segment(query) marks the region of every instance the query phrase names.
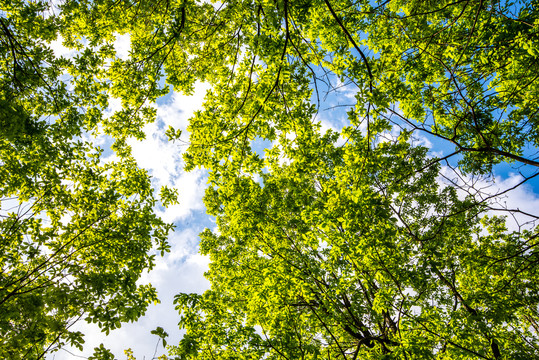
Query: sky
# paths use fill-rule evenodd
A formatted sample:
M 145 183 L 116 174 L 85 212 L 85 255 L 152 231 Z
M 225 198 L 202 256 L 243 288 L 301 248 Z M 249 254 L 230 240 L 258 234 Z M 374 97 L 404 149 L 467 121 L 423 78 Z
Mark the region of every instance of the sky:
M 156 287 L 161 303 L 149 306 L 146 314 L 135 323 L 126 324 L 106 336 L 100 332 L 96 325 L 79 322 L 72 328 L 84 332 L 86 342 L 83 352 L 68 347 L 49 355 L 46 359 L 61 360 L 86 358 L 93 353 L 93 348 L 102 343 L 113 352 L 118 360 L 125 359 L 124 349 L 131 348 L 138 360 L 150 360 L 154 355 L 159 338 L 149 332 L 160 325 L 169 335 L 166 341 L 170 344 L 178 344 L 182 333 L 178 328 L 179 314 L 174 310 L 173 297 L 179 293 L 203 292 L 209 288 L 209 283 L 203 276 L 208 267 L 209 260 L 198 253 L 198 234 L 205 228 L 216 229 L 215 220 L 206 215 L 202 199 L 206 185 L 207 171 L 197 169 L 188 173 L 183 170 L 182 154 L 187 147 L 182 144 L 168 142 L 163 132 L 169 125 L 183 130 L 182 139 L 187 140 L 189 135 L 186 129 L 189 117 L 201 107 L 207 85 L 198 83 L 192 96 L 186 96 L 172 91 L 157 101 L 157 121 L 145 126 L 146 139 L 142 141 L 130 140 L 134 156 L 140 167 L 147 169 L 151 176 L 155 190 L 166 184 L 179 190 L 179 204 L 165 208 L 156 208 L 157 213 L 166 221 L 174 223 L 176 228 L 170 237 L 171 252 L 158 259 L 156 267 L 140 279 L 140 283 L 150 283 Z M 485 179 L 471 179 L 456 173 L 446 166 L 442 168 L 441 183 L 452 180 L 462 183 L 463 179 L 474 180 L 477 187 L 485 187 L 489 193 L 500 192 L 517 184 L 523 179 L 514 165 L 501 165 L 495 169 L 495 176 L 489 182 Z M 338 131 L 347 124 L 345 110 L 330 109 L 333 105 L 353 103 L 355 92 L 353 88 L 343 87 L 328 98 L 315 120 L 321 123 L 323 131 L 330 129 Z M 518 188 L 499 200 L 500 206 L 532 212 L 539 207 L 539 186 L 532 182 Z M 434 139 L 418 136 L 416 143 L 432 148 L 438 156 L 448 154 L 453 149 L 436 143 Z M 128 58 L 129 35 L 117 37 L 115 45 L 119 57 Z M 73 52 L 64 48 L 58 40 L 50 45 L 58 55 L 72 56 Z M 106 149 L 112 140 L 104 135 L 92 141 Z M 111 114 L 120 106 L 120 102 L 112 100 L 107 111 Z M 110 151 L 106 151 L 104 161 L 112 160 L 114 156 Z M 159 343 L 156 355 L 162 355 L 165 351 Z M 518 222 L 511 222 L 510 229 L 518 229 Z

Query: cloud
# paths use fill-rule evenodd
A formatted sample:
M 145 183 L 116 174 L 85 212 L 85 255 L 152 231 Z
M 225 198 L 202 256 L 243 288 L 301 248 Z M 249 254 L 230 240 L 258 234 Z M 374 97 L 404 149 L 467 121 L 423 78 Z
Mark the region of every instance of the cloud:
M 507 216 L 507 223 L 509 230 L 518 231 L 523 227 L 528 229 L 532 227 L 530 221 L 534 220 L 532 215 L 538 216 L 537 209 L 539 209 L 539 198 L 533 187 L 523 182 L 525 178 L 518 174 L 511 173 L 508 178 L 495 177 L 494 182 L 494 188 L 499 195 L 494 198 L 492 202 L 490 213 L 497 215 Z
M 63 44 L 64 39 L 60 36 L 58 36 L 58 38 L 48 44 L 51 49 L 53 50 L 55 57 L 73 58 L 78 52 L 77 50 L 65 47 Z
M 181 129 L 185 131 L 188 125 L 188 119 L 193 115 L 195 111 L 201 108 L 206 92 L 209 88 L 209 84 L 199 83 L 196 83 L 193 95 L 184 95 L 174 91 L 172 92 L 168 101 L 157 108 L 157 114 L 158 118 L 168 125 Z M 186 135 L 184 139 L 188 139 Z
M 184 166 L 182 155 L 186 148 L 189 135 L 187 131 L 188 120 L 201 105 L 207 87 L 199 83 L 195 88 L 194 96 L 187 96 L 174 92 L 163 104 L 157 105 L 157 121 L 143 127 L 147 138 L 142 141 L 131 139 L 127 142 L 132 148 L 132 153 L 139 166 L 148 170 L 151 175 L 154 188 L 158 191 L 162 185 L 178 189 L 179 195 L 179 204 L 163 209 L 158 209 L 158 213 L 166 222 L 174 222 L 185 218 L 194 211 L 203 209 L 202 197 L 206 186 L 206 174 L 204 170 L 197 169 L 188 173 L 183 170 Z M 169 142 L 164 134 L 165 130 L 169 125 L 184 131 L 180 144 Z
M 184 219 L 196 210 L 203 210 L 204 208 L 202 200 L 206 186 L 206 172 L 201 170 L 194 170 L 188 173 L 184 173 L 178 178 L 173 181 L 171 185 L 175 188 L 179 190 L 179 204 L 170 206 L 167 208 L 158 210 L 157 213 L 165 222 L 175 222 L 179 220 Z
M 116 56 L 123 60 L 127 60 L 130 56 L 129 51 L 131 48 L 131 43 L 130 34 L 126 34 L 122 35 L 115 33 L 115 40 L 113 44 L 116 51 Z

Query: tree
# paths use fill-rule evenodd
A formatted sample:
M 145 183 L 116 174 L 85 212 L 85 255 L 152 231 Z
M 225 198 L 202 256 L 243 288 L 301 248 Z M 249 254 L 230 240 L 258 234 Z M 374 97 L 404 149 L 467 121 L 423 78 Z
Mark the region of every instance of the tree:
M 67 344 L 81 348 L 84 341 L 82 333 L 69 329 L 79 319 L 97 323 L 105 333 L 120 326 L 122 322 L 134 321 L 144 313 L 149 303 L 158 301 L 154 287 L 136 283 L 143 271 L 151 269 L 155 263 L 154 247 L 162 253 L 169 248 L 166 238 L 172 227 L 154 214 L 155 199 L 148 174 L 137 167 L 125 143 L 125 138 L 140 133 L 142 129 L 125 127 L 118 121 L 127 118 L 117 115 L 105 120 L 103 112 L 107 106 L 107 82 L 99 80 L 107 60 L 115 56 L 110 44 L 104 44 L 98 49 L 83 49 L 74 59 L 56 58 L 48 45 L 64 27 L 61 18 L 50 13 L 48 3 L 16 1 L 2 4 L 0 50 L 0 101 L 1 105 L 0 148 L 0 238 L 0 357 L 7 359 L 39 359 Z M 90 133 L 97 133 L 99 125 L 104 128 L 105 133 L 116 137 L 117 161 L 103 161 L 103 150 L 92 143 Z M 173 194 L 165 192 L 165 201 L 171 201 Z
M 214 85 L 207 95 L 205 108 L 192 118 L 188 167 L 203 166 L 210 170 L 210 186 L 205 199 L 208 212 L 218 218 L 219 231 L 201 233 L 201 251 L 212 259 L 208 275 L 213 287 L 204 294 L 178 294 L 176 301 L 186 335 L 172 353 L 183 358 L 426 358 L 532 358 L 537 356 L 537 290 L 534 284 L 537 261 L 534 249 L 537 235 L 534 225 L 511 232 L 502 218 L 485 215 L 490 203 L 472 196 L 459 197 L 456 188 L 436 184 L 440 161 L 458 160 L 457 173 L 490 174 L 495 163 L 516 161 L 529 172 L 524 181 L 536 175 L 536 62 L 533 43 L 537 33 L 536 3 L 482 2 L 350 2 L 346 1 L 270 2 L 230 1 L 215 7 L 188 5 L 179 41 L 183 46 L 170 54 L 180 54 L 193 75 Z M 335 77 L 359 89 L 348 114 L 349 125 L 339 133 L 321 134 L 314 118 L 319 86 Z M 452 143 L 456 150 L 444 158 L 428 157 L 424 148 L 410 146 L 410 136 L 419 131 Z M 252 149 L 257 138 L 273 142 L 263 156 Z M 183 84 L 172 76 L 167 79 L 181 90 Z
M 131 31 L 133 44 L 130 61 L 117 65 L 126 73 L 152 74 L 152 80 L 163 76 L 176 90 L 190 92 L 196 79 L 211 84 L 204 108 L 191 119 L 187 167 L 203 166 L 210 170 L 210 187 L 206 196 L 207 211 L 218 218 L 220 234 L 202 233 L 201 250 L 210 256 L 212 289 L 203 295 L 178 294 L 177 301 L 187 333 L 174 353 L 184 357 L 243 357 L 456 358 L 530 358 L 537 353 L 534 227 L 510 233 L 501 218 L 484 216 L 489 203 L 474 197 L 459 198 L 456 189 L 436 184 L 439 162 L 458 159 L 457 173 L 488 174 L 499 161 L 515 161 L 532 168 L 527 178 L 535 177 L 537 162 L 525 149 L 536 149 L 536 80 L 535 38 L 537 33 L 535 2 L 452 2 L 248 1 L 228 1 L 217 5 L 187 1 L 137 5 L 118 3 L 87 3 L 68 12 L 73 24 L 103 18 L 100 37 L 118 30 L 110 21 L 124 14 L 123 31 Z M 335 80 L 357 87 L 355 103 L 349 105 L 348 125 L 339 133 L 322 134 L 313 119 L 324 91 L 333 93 Z M 443 158 L 427 157 L 425 149 L 409 145 L 419 131 L 452 143 L 456 150 Z M 257 140 L 273 142 L 263 156 L 252 149 Z M 79 27 L 85 36 L 97 33 L 91 27 Z M 146 89 L 148 77 L 139 77 Z M 105 8 L 107 16 L 95 16 Z M 133 98 L 127 89 L 123 97 Z M 169 130 L 171 139 L 179 134 Z
M 63 68 L 73 76 L 74 92 L 60 91 L 68 104 L 81 104 L 85 111 L 65 105 L 13 121 L 6 131 L 9 144 L 25 145 L 14 134 L 39 133 L 44 114 L 71 120 L 67 138 L 80 136 L 76 129 L 94 132 L 98 123 L 117 140 L 114 147 L 130 170 L 126 136 L 142 137 L 141 126 L 155 116 L 148 104 L 170 87 L 189 94 L 197 80 L 211 85 L 203 109 L 191 118 L 187 170 L 199 166 L 209 169 L 208 212 L 218 218 L 219 233 L 203 232 L 200 249 L 213 259 L 209 276 L 213 288 L 202 295 L 179 294 L 176 299 L 187 334 L 171 354 L 182 357 L 319 358 L 532 358 L 537 355 L 536 231 L 534 222 L 511 233 L 500 217 L 485 216 L 489 199 L 460 195 L 461 188 L 437 183 L 441 163 L 452 167 L 458 175 L 489 175 L 499 162 L 516 162 L 526 181 L 537 175 L 537 119 L 536 2 L 365 1 L 331 0 L 296 1 L 234 0 L 216 4 L 187 0 L 139 1 L 66 1 L 60 5 L 61 12 L 50 19 L 29 16 L 41 10 L 10 11 L 6 19 L 31 18 L 43 27 L 21 27 L 24 41 L 45 41 L 45 25 L 50 26 L 71 46 L 84 50 L 83 39 L 91 46 L 72 62 L 60 58 L 54 66 L 42 66 L 46 50 L 22 56 L 13 42 L 16 20 L 7 27 L 3 50 L 6 78 L 23 79 L 30 84 L 24 98 L 35 106 L 22 106 L 14 96 L 2 95 L 9 115 L 39 110 L 50 91 L 46 79 L 57 79 Z M 337 132 L 322 133 L 316 119 L 325 95 L 335 94 L 338 86 L 354 87 L 354 102 L 347 105 L 347 126 Z M 422 134 L 448 142 L 455 150 L 440 159 L 413 145 L 413 138 Z M 115 33 L 130 33 L 132 46 L 128 60 L 115 59 L 111 43 Z M 123 109 L 108 120 L 99 116 L 109 94 L 122 99 Z M 172 128 L 167 133 L 172 140 L 186 141 Z M 117 184 L 102 167 L 103 182 Z M 260 142 L 271 143 L 262 153 L 256 148 Z M 47 129 L 62 125 L 63 121 L 53 121 Z M 86 156 L 77 161 L 95 166 Z M 32 43 L 23 48 L 44 49 Z M 17 3 L 24 10 L 35 6 Z
M 367 139 L 351 126 L 343 130 L 348 140 L 345 146 L 336 146 L 337 133 L 321 135 L 308 124 L 299 129 L 295 146 L 267 156 L 268 171 L 259 182 L 246 175 L 228 179 L 226 186 L 209 189 L 205 199 L 208 211 L 217 217 L 220 232 L 216 234 L 208 230 L 201 234 L 201 252 L 211 257 L 210 269 L 207 276 L 213 286 L 205 294 L 179 294 L 175 300 L 187 333 L 172 353 L 186 359 L 271 358 L 290 359 L 339 358 L 362 359 L 471 359 L 533 358 L 538 354 L 536 253 L 532 250 L 537 241 L 537 231 L 508 232 L 501 218 L 484 216 L 482 207 L 472 198 L 460 199 L 453 187 L 441 187 L 437 184 L 438 166 L 425 167 L 433 160 L 426 157 L 427 148 L 409 146 L 404 135 L 393 142 L 378 142 L 366 153 Z M 278 158 L 283 155 L 290 159 L 289 164 L 280 164 Z
M 63 15 L 69 25 L 65 33 L 67 38 L 76 34 L 94 39 L 109 38 L 116 32 L 129 32 L 132 37 L 131 60 L 115 63 L 112 81 L 115 93 L 125 99 L 125 104 L 138 104 L 143 100 L 137 90 L 157 91 L 163 79 L 177 91 L 191 93 L 195 81 L 204 81 L 212 86 L 203 110 L 191 120 L 187 167 L 204 166 L 218 173 L 225 171 L 220 163 L 223 159 L 246 158 L 251 153 L 250 143 L 255 139 L 275 141 L 280 134 L 292 131 L 298 113 L 314 105 L 320 110 L 321 99 L 343 86 L 355 88 L 355 100 L 347 107 L 361 118 L 368 133 L 377 119 L 385 119 L 397 128 L 440 140 L 455 150 L 441 159 L 459 167 L 459 171 L 471 174 L 491 174 L 492 166 L 502 162 L 514 162 L 527 180 L 537 175 L 536 149 L 535 42 L 537 27 L 533 22 L 537 10 L 534 2 L 438 2 L 388 1 L 379 3 L 338 1 L 263 2 L 241 1 L 225 2 L 215 7 L 210 4 L 186 1 L 144 2 L 135 7 L 128 3 L 105 2 L 66 2 Z M 241 161 L 229 162 L 227 170 L 234 171 Z M 134 78 L 139 86 L 130 86 Z
M 443 3 L 404 1 L 387 3 L 364 10 L 368 25 L 364 31 L 370 35 L 365 43 L 371 50 L 380 54 L 380 58 L 372 64 L 378 92 L 389 103 L 399 102 L 402 113 L 390 112 L 412 128 L 427 132 L 454 144 L 457 153 L 465 153 L 461 163 L 463 170 L 489 172 L 492 165 L 502 161 L 517 162 L 538 167 L 534 152 L 523 154 L 527 145 L 537 147 L 537 82 L 536 39 L 538 35 L 537 18 L 537 1 L 447 2 Z
M 537 35 L 536 2 L 427 2 L 404 1 L 362 2 L 332 1 L 278 2 L 271 5 L 266 2 L 235 1 L 224 3 L 216 9 L 208 5 L 199 6 L 182 3 L 182 24 L 174 34 L 178 41 L 168 41 L 163 63 L 169 74 L 167 81 L 180 90 L 188 89 L 192 77 L 215 85 L 203 112 L 193 119 L 190 154 L 193 158 L 193 166 L 217 167 L 209 158 L 221 159 L 231 155 L 235 147 L 247 152 L 248 140 L 259 137 L 273 141 L 276 132 L 287 131 L 291 121 L 286 118 L 298 108 L 294 101 L 309 100 L 305 87 L 307 81 L 319 101 L 324 86 L 332 90 L 335 77 L 357 88 L 356 103 L 349 106 L 369 125 L 375 118 L 386 118 L 389 122 L 409 131 L 419 131 L 446 141 L 455 147 L 454 157 L 460 155 L 461 170 L 473 173 L 489 173 L 493 164 L 506 161 L 538 167 L 533 150 L 537 147 L 536 120 L 537 113 L 535 40 Z

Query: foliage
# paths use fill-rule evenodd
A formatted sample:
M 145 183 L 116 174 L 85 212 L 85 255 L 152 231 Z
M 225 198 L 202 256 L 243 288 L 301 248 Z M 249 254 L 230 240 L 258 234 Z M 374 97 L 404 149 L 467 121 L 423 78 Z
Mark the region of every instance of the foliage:
M 537 39 L 539 32 L 537 1 L 516 1 L 468 2 L 392 1 L 372 8 L 365 6 L 368 38 L 362 41 L 368 48 L 381 55 L 372 65 L 377 91 L 388 103 L 398 102 L 402 112 L 394 115 L 414 127 L 434 134 L 454 144 L 457 151 L 466 153 L 461 165 L 465 171 L 490 171 L 492 165 L 501 161 L 516 161 L 535 166 L 539 165 L 536 160 L 522 154 L 528 144 L 534 147 L 538 145 L 537 90 Z
M 182 358 L 387 358 L 492 359 L 537 357 L 537 231 L 531 226 L 511 233 L 501 217 L 486 217 L 487 201 L 438 184 L 440 161 L 456 165 L 455 174 L 489 174 L 499 162 L 516 162 L 536 177 L 537 121 L 537 36 L 539 26 L 536 1 L 466 1 L 232 0 L 212 4 L 196 0 L 118 1 L 65 0 L 56 16 L 41 16 L 45 3 L 3 2 L 2 29 L 2 166 L 5 196 L 31 207 L 30 217 L 17 213 L 5 217 L 7 243 L 5 299 L 25 301 L 23 305 L 14 304 L 1 326 L 8 343 L 21 334 L 24 346 L 51 344 L 64 335 L 75 312 L 68 303 L 107 330 L 136 317 L 155 296 L 150 288 L 135 296 L 134 281 L 153 260 L 147 253 L 154 239 L 165 252 L 168 227 L 152 214 L 153 198 L 146 174 L 135 167 L 125 142 L 128 136 L 143 137 L 142 126 L 155 118 L 155 109 L 148 105 L 171 88 L 189 94 L 198 80 L 210 85 L 203 108 L 190 119 L 186 170 L 205 166 L 209 171 L 209 188 L 204 199 L 209 213 L 218 219 L 219 231 L 201 233 L 201 251 L 213 260 L 207 275 L 213 287 L 203 295 L 179 294 L 175 300 L 187 333 L 170 354 Z M 323 132 L 317 120 L 325 96 L 339 96 L 338 86 L 354 91 L 343 130 Z M 78 138 L 101 129 L 113 138 L 119 162 L 100 164 L 98 150 Z M 449 143 L 455 150 L 442 158 L 432 158 L 424 148 L 411 145 L 418 134 Z M 80 54 L 73 59 L 54 58 L 45 44 L 59 35 Z M 40 325 L 36 336 L 19 321 L 25 316 L 35 319 L 58 317 L 61 331 Z M 116 58 L 112 44 L 116 34 L 131 34 L 129 59 Z M 52 305 L 45 290 L 63 286 L 74 292 L 67 301 Z M 102 116 L 110 95 L 122 100 L 122 109 L 109 118 Z M 176 203 L 175 191 L 164 187 L 160 195 L 165 204 Z M 181 131 L 169 127 L 165 134 L 173 141 L 183 141 Z M 40 272 L 43 261 L 60 265 Z M 28 292 L 20 292 L 30 279 L 36 286 Z M 255 148 L 260 143 L 271 144 L 262 152 Z M 60 77 L 68 73 L 72 89 Z M 60 255 L 61 262 L 50 262 L 50 256 Z M 141 242 L 134 252 L 124 247 Z M 82 290 L 91 293 L 77 303 Z
M 63 9 L 69 26 L 65 36 L 78 34 L 94 40 L 111 38 L 115 31 L 131 33 L 131 60 L 114 62 L 116 76 L 112 81 L 115 96 L 122 97 L 126 106 L 140 102 L 141 93 L 132 89 L 157 90 L 161 76 L 178 91 L 192 92 L 195 81 L 204 81 L 212 86 L 203 109 L 191 120 L 188 168 L 203 166 L 221 172 L 220 160 L 249 157 L 250 142 L 257 137 L 273 141 L 282 132 L 289 132 L 297 118 L 296 112 L 310 106 L 312 89 L 318 107 L 325 88 L 329 93 L 336 91 L 335 79 L 345 86 L 355 88 L 355 103 L 349 104 L 370 132 L 370 123 L 381 117 L 400 128 L 436 137 L 456 147 L 451 155 L 458 158 L 461 170 L 471 173 L 489 173 L 493 165 L 503 161 L 539 166 L 532 154 L 537 145 L 537 81 L 536 40 L 538 32 L 537 7 L 535 1 L 381 1 L 313 0 L 309 1 L 228 1 L 217 4 L 187 1 L 144 2 L 135 7 L 127 2 L 67 2 Z M 170 139 L 178 139 L 180 134 L 168 129 Z
M 537 242 L 537 231 L 508 232 L 501 218 L 481 218 L 483 209 L 473 198 L 459 199 L 454 188 L 437 186 L 437 166 L 423 170 L 432 160 L 425 157 L 426 149 L 410 146 L 403 137 L 393 142 L 379 142 L 367 153 L 367 139 L 350 127 L 343 131 L 347 136 L 347 145 L 335 146 L 336 134 L 322 135 L 306 126 L 298 134 L 296 145 L 270 157 L 266 163 L 268 170 L 259 182 L 246 175 L 228 179 L 222 186 L 210 189 L 205 198 L 207 207 L 218 220 L 219 234 L 207 230 L 201 234 L 201 252 L 211 257 L 210 270 L 206 275 L 213 287 L 203 294 L 179 294 L 175 300 L 181 315 L 180 325 L 188 332 L 171 354 L 185 358 L 216 359 L 241 358 L 252 359 L 295 358 L 408 359 L 533 358 L 537 356 L 538 334 L 536 329 L 538 298 L 536 271 L 537 255 L 532 249 Z M 290 160 L 284 165 L 277 160 L 283 155 Z
M 410 136 L 419 131 L 452 143 L 456 150 L 443 160 L 460 154 L 458 173 L 487 174 L 502 160 L 535 167 L 539 164 L 523 150 L 537 147 L 536 60 L 532 50 L 537 31 L 536 4 L 396 1 L 383 2 L 313 1 L 284 2 L 227 1 L 214 7 L 187 3 L 178 44 L 164 60 L 169 82 L 178 89 L 188 91 L 188 75 L 212 84 L 203 109 L 191 119 L 187 167 L 203 166 L 210 170 L 210 185 L 205 198 L 208 213 L 217 217 L 219 230 L 201 233 L 201 252 L 212 258 L 208 278 L 213 287 L 204 294 L 178 294 L 176 301 L 186 335 L 172 353 L 183 358 L 392 358 L 489 359 L 537 357 L 537 307 L 535 229 L 508 232 L 502 217 L 485 218 L 486 203 L 472 196 L 459 198 L 457 189 L 437 185 L 439 159 L 427 157 L 425 149 L 411 146 Z M 322 133 L 315 119 L 321 84 L 330 84 L 336 75 L 342 83 L 356 86 L 355 104 L 349 105 L 348 126 L 338 133 Z M 273 142 L 263 155 L 252 150 L 258 140 Z M 179 79 L 179 67 L 190 70 Z
M 95 323 L 106 333 L 120 326 L 122 322 L 134 321 L 144 313 L 149 303 L 158 301 L 153 286 L 136 283 L 142 272 L 151 269 L 155 262 L 152 247 L 163 252 L 169 249 L 166 238 L 173 225 L 163 223 L 154 213 L 153 208 L 156 203 L 148 174 L 137 167 L 124 140 L 140 131 L 133 132 L 121 122 L 129 118 L 116 115 L 105 119 L 103 112 L 107 106 L 107 81 L 101 81 L 104 65 L 115 54 L 106 43 L 98 49 L 83 49 L 72 59 L 55 57 L 48 44 L 56 39 L 63 26 L 60 18 L 55 16 L 46 2 L 3 1 L 1 5 L 0 74 L 0 197 L 1 201 L 0 240 L 0 357 L 7 359 L 39 359 L 67 344 L 81 348 L 84 341 L 83 333 L 69 329 L 80 319 Z M 103 161 L 103 150 L 91 143 L 90 133 L 97 134 L 102 127 L 106 135 L 116 136 L 117 160 Z M 171 202 L 174 196 L 171 191 L 167 196 Z

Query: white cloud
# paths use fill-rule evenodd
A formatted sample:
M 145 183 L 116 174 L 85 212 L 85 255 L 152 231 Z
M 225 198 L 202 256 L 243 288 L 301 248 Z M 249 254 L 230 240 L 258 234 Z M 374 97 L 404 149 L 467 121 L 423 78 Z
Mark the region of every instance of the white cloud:
M 115 36 L 115 40 L 113 44 L 116 51 L 116 56 L 123 60 L 125 60 L 129 59 L 130 53 L 129 55 L 129 51 L 131 48 L 131 42 L 130 35 L 129 33 L 121 35 L 116 33 Z
M 526 184 L 520 184 L 525 180 L 520 174 L 511 174 L 508 178 L 503 179 L 500 177 L 496 177 L 494 187 L 500 195 L 495 198 L 492 204 L 490 213 L 498 215 L 506 215 L 508 228 L 515 231 L 519 230 L 519 227 L 530 228 L 530 222 L 534 218 L 526 214 L 538 216 L 537 210 L 539 207 L 539 197 L 532 187 Z
M 115 39 L 113 45 L 116 51 L 116 56 L 123 60 L 127 60 L 129 57 L 129 51 L 131 48 L 131 43 L 130 34 L 122 34 L 114 33 Z M 59 57 L 72 58 L 79 53 L 76 49 L 68 48 L 63 45 L 64 40 L 62 36 L 58 36 L 57 39 L 49 43 L 50 48 L 53 50 L 55 57 Z M 82 37 L 81 42 L 84 46 L 88 45 L 88 41 Z
M 68 48 L 63 45 L 63 39 L 61 36 L 57 36 L 59 37 L 55 40 L 49 43 L 50 48 L 53 50 L 55 57 L 73 58 L 78 52 L 77 50 Z
M 200 109 L 206 92 L 209 88 L 209 84 L 200 83 L 196 83 L 193 95 L 189 96 L 180 94 L 176 92 L 172 92 L 171 99 L 169 102 L 158 107 L 157 114 L 158 118 L 164 122 L 167 126 L 170 125 L 174 127 L 179 128 L 185 131 L 187 127 L 189 118 L 193 115 L 196 110 Z M 187 135 L 185 135 L 185 139 L 187 139 Z
M 108 99 L 108 106 L 103 113 L 104 118 L 108 118 L 110 117 L 115 113 L 122 110 L 122 101 L 120 98 L 110 97 Z
M 164 135 L 164 131 L 160 129 L 158 123 L 150 123 L 143 128 L 147 138 L 141 142 L 133 138 L 128 140 L 128 144 L 132 147 L 132 153 L 139 166 L 150 171 L 154 181 L 158 186 L 167 185 L 171 186 L 173 183 L 173 179 L 179 177 L 182 171 L 180 167 L 181 158 L 179 149 L 174 145 L 168 142 Z
M 164 104 L 157 106 L 157 121 L 143 127 L 147 138 L 141 142 L 131 138 L 128 143 L 132 148 L 132 153 L 139 166 L 148 170 L 152 176 L 152 181 L 156 190 L 165 185 L 178 189 L 179 195 L 179 204 L 158 211 L 159 215 L 167 222 L 173 222 L 186 217 L 193 211 L 203 209 L 202 198 L 206 184 L 205 171 L 197 169 L 187 173 L 183 170 L 184 166 L 182 155 L 186 148 L 189 135 L 187 131 L 188 120 L 201 105 L 207 87 L 198 83 L 193 96 L 186 96 L 173 92 L 169 101 Z M 170 142 L 163 133 L 169 125 L 183 131 L 182 139 L 179 144 Z
M 421 146 L 430 149 L 434 148 L 432 143 L 423 133 L 419 132 L 414 132 L 412 135 L 411 140 L 411 144 L 414 146 Z M 434 151 L 431 155 L 438 157 L 442 157 L 443 152 L 439 151 Z
M 187 173 L 184 172 L 180 177 L 174 180 L 171 184 L 174 188 L 178 189 L 179 195 L 179 204 L 170 206 L 167 208 L 158 211 L 158 215 L 166 222 L 174 222 L 185 218 L 190 215 L 192 211 L 205 209 L 204 208 L 202 200 L 206 186 L 206 181 L 205 172 L 197 169 Z

